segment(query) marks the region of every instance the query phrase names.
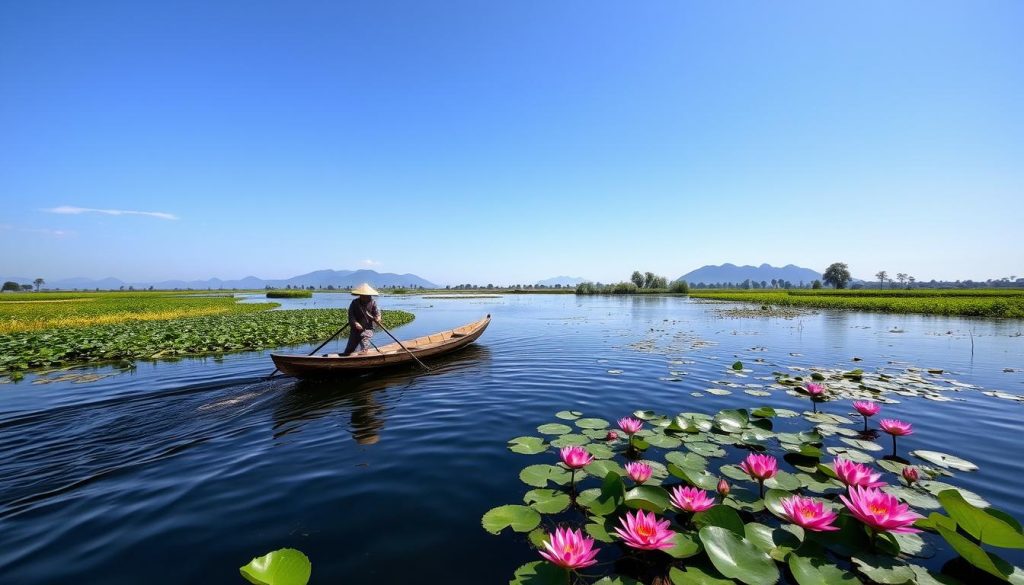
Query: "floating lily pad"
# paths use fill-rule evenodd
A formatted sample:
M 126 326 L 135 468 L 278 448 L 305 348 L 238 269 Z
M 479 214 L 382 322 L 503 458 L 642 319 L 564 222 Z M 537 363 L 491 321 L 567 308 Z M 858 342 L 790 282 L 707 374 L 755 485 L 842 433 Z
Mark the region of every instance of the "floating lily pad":
M 546 451 L 547 447 L 543 439 L 536 437 L 524 437 L 516 437 L 508 442 L 508 449 L 516 453 L 525 454 L 537 454 Z
M 583 429 L 604 429 L 609 426 L 609 422 L 603 419 L 597 418 L 583 418 L 575 421 L 575 425 Z
M 563 511 L 570 505 L 570 499 L 569 495 L 559 490 L 547 489 L 535 489 L 527 492 L 524 496 L 524 502 L 528 504 L 537 511 L 546 514 L 555 514 Z
M 965 471 L 974 471 L 978 469 L 978 466 L 971 462 L 956 456 L 936 451 L 922 450 L 910 451 L 910 455 L 922 459 L 940 467 Z
M 571 478 L 571 473 L 567 470 L 553 465 L 545 464 L 538 464 L 528 466 L 521 471 L 519 475 L 520 479 L 528 485 L 541 488 L 546 487 L 549 481 L 559 485 L 563 485 L 569 482 Z
M 274 551 L 263 556 L 254 558 L 246 565 L 240 568 L 241 575 L 252 584 L 259 585 L 306 585 L 311 575 L 311 564 L 307 556 L 298 550 L 289 548 Z
M 707 526 L 700 529 L 699 538 L 712 563 L 718 571 L 728 578 L 736 579 L 748 585 L 774 585 L 779 579 L 780 575 L 774 560 L 770 556 L 753 545 L 749 540 L 739 537 L 729 529 L 716 526 Z
M 553 564 L 543 561 L 534 561 L 518 567 L 508 585 L 565 585 L 566 579 L 566 570 Z
M 567 420 L 573 420 L 577 419 L 582 416 L 582 412 L 578 411 L 568 411 L 565 410 L 558 412 L 555 416 L 560 419 Z
M 658 513 L 664 512 L 669 505 L 669 494 L 665 489 L 658 486 L 646 485 L 641 485 L 633 488 L 626 492 L 625 497 L 625 504 L 630 507 Z
M 560 449 L 563 447 L 576 445 L 577 446 L 585 445 L 591 441 L 590 437 L 580 434 L 564 434 L 551 441 L 552 446 Z
M 558 423 L 550 423 L 536 427 L 539 433 L 551 435 L 563 435 L 571 432 L 572 428 L 564 424 Z
M 510 527 L 517 532 L 529 532 L 538 526 L 541 520 L 540 514 L 532 508 L 521 505 L 504 505 L 492 509 L 485 513 L 482 520 L 483 528 L 493 534 L 498 534 L 503 530 Z

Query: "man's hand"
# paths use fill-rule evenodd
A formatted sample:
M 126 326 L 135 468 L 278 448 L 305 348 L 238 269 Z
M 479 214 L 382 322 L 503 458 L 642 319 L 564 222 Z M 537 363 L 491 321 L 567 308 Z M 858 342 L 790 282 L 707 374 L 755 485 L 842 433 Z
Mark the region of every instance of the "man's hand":
M 363 328 L 359 323 L 354 323 L 353 325 L 353 329 L 358 332 L 360 332 L 364 329 Z

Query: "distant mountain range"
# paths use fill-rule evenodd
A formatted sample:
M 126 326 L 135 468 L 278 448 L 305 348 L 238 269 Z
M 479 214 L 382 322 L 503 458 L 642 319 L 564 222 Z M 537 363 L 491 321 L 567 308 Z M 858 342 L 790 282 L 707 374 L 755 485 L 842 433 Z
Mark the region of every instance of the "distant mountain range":
M 774 267 L 768 264 L 762 264 L 758 266 L 737 266 L 730 263 L 726 263 L 719 266 L 707 265 L 685 274 L 679 278 L 693 284 L 702 282 L 707 284 L 720 283 L 742 283 L 748 279 L 759 282 L 763 281 L 770 282 L 774 279 L 788 281 L 794 285 L 798 285 L 802 282 L 808 284 L 822 277 L 821 273 L 811 269 L 799 267 L 791 264 L 781 267 Z
M 282 288 L 289 285 L 293 287 L 326 287 L 330 285 L 342 288 L 357 285 L 366 281 L 376 287 L 411 287 L 438 288 L 437 285 L 414 274 L 379 273 L 372 270 L 320 270 L 285 279 L 266 279 L 250 276 L 236 280 L 224 280 L 217 278 L 187 281 L 181 280 L 170 280 L 155 282 L 127 282 L 111 277 L 100 279 L 94 279 L 79 277 L 47 281 L 42 289 L 87 289 L 115 290 L 131 286 L 137 289 L 153 288 L 166 290 L 179 289 L 262 289 L 267 287 Z M 34 279 L 19 277 L 0 277 L 2 281 L 12 281 L 26 284 L 31 283 Z
M 544 286 L 551 287 L 556 285 L 569 286 L 573 287 L 585 281 L 586 279 L 579 277 L 557 276 L 554 277 L 538 281 L 535 286 Z

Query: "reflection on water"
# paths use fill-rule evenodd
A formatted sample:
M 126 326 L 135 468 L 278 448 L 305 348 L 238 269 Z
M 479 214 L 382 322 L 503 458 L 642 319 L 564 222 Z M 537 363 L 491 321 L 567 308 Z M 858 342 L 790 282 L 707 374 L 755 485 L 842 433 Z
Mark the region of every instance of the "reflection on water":
M 377 396 L 384 394 L 396 397 L 395 402 L 422 376 L 441 376 L 454 373 L 471 366 L 480 367 L 491 357 L 488 348 L 478 345 L 469 345 L 455 352 L 430 359 L 431 373 L 423 372 L 413 363 L 347 378 L 299 380 L 285 392 L 274 409 L 274 438 L 279 439 L 299 430 L 307 423 L 340 410 L 350 411 L 349 433 L 359 445 L 372 445 L 380 442 L 380 432 L 384 427 L 388 406 L 381 403 Z

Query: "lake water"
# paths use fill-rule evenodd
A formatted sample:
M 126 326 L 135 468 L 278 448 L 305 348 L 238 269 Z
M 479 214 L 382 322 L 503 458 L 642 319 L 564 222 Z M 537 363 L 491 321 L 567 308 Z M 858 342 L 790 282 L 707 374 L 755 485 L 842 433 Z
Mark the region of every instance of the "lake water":
M 884 413 L 914 423 L 916 433 L 899 441 L 901 455 L 913 449 L 947 450 L 978 463 L 980 471 L 956 474 L 950 481 L 980 494 L 996 506 L 1024 520 L 1024 499 L 1020 495 L 1024 458 L 1019 457 L 1024 403 L 983 395 L 981 390 L 1024 394 L 1024 322 L 826 312 L 792 318 L 723 318 L 717 311 L 733 305 L 707 304 L 676 297 L 576 297 L 572 295 L 510 295 L 495 299 L 381 298 L 381 307 L 412 311 L 417 320 L 395 331 L 402 339 L 468 323 L 490 312 L 494 320 L 479 342 L 457 354 L 432 361 L 429 375 L 411 369 L 335 382 L 306 383 L 283 377 L 264 380 L 273 368 L 268 351 L 139 365 L 137 369 L 89 383 L 33 384 L 34 378 L 0 387 L 0 571 L 7 583 L 87 583 L 122 584 L 242 583 L 237 569 L 253 557 L 283 547 L 297 547 L 313 560 L 313 583 L 505 583 L 518 565 L 537 558 L 520 535 L 490 536 L 479 527 L 482 513 L 499 504 L 518 503 L 524 490 L 517 473 L 526 464 L 554 461 L 554 455 L 523 456 L 506 450 L 507 439 L 530 434 L 564 408 L 611 420 L 642 408 L 670 414 L 768 405 L 804 411 L 808 403 L 776 389 L 769 397 L 752 396 L 735 387 L 728 396 L 690 393 L 722 386 L 735 359 L 753 370 L 743 383 L 770 383 L 759 379 L 785 367 L 943 368 L 942 377 L 978 387 L 951 394 L 951 403 L 902 397 Z M 351 297 L 319 293 L 311 299 L 285 301 L 283 308 L 345 306 Z M 850 413 L 848 401 L 822 404 L 821 411 Z M 999 553 L 1013 564 L 1024 564 L 1021 552 Z M 950 555 L 921 562 L 937 569 Z

